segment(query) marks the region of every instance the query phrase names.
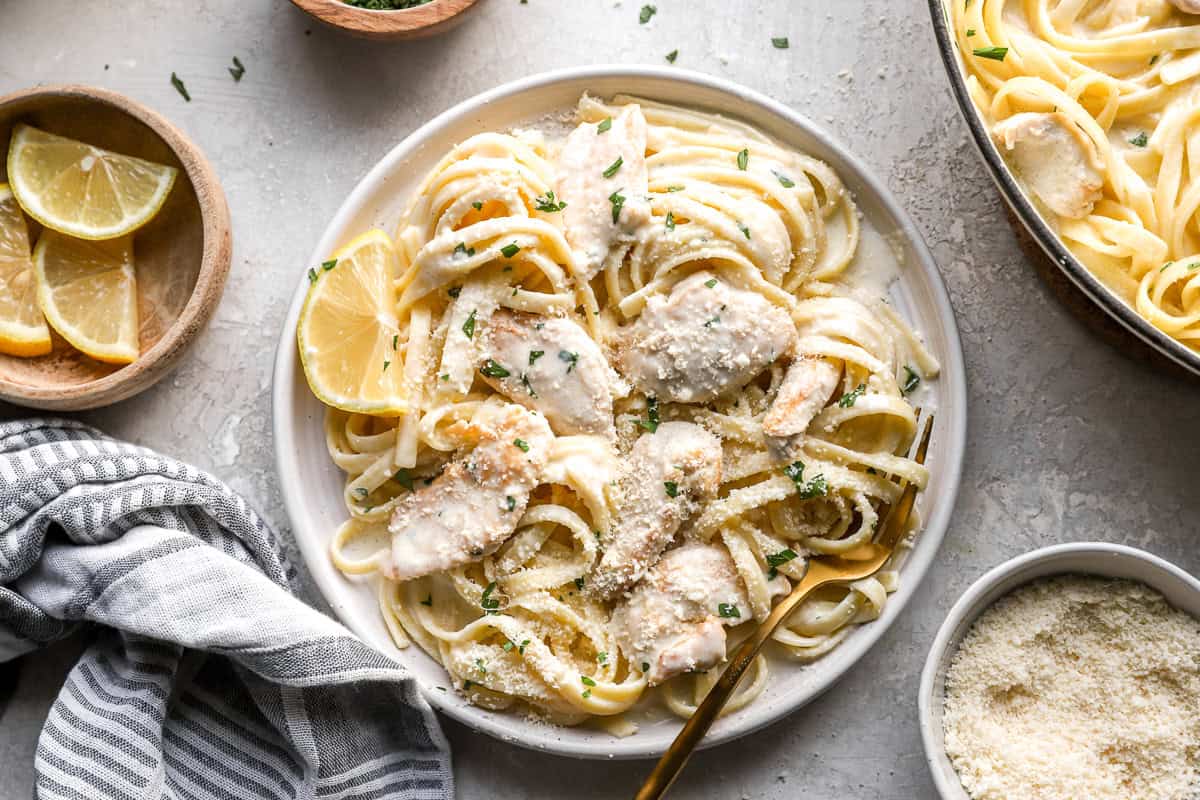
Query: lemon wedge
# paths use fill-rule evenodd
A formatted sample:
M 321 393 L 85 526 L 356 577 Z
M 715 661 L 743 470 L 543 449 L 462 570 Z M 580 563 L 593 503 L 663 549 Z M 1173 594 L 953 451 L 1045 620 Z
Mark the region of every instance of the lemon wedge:
M 75 348 L 98 360 L 110 363 L 125 364 L 134 361 L 139 353 L 138 327 L 139 323 L 132 241 L 131 237 L 100 241 L 80 240 L 46 229 L 40 237 L 33 254 L 39 304 L 49 324 Z
M 175 168 L 111 152 L 23 124 L 14 127 L 7 162 L 7 170 L 12 190 L 23 209 L 32 217 L 48 228 L 80 238 L 94 240 L 115 238 L 130 233 L 148 222 L 163 206 L 178 174 Z
M 351 412 L 396 416 L 407 410 L 403 368 L 397 347 L 399 331 L 395 311 L 395 282 L 400 267 L 393 242 L 381 230 L 372 230 L 356 238 L 325 262 L 309 271 L 310 285 L 297 327 L 298 346 L 307 381 L 314 394 L 325 404 Z
M 0 182 L 0 352 L 25 357 L 44 355 L 51 352 L 52 346 L 49 330 L 37 301 L 37 285 L 31 258 L 28 231 L 20 208 L 8 185 Z

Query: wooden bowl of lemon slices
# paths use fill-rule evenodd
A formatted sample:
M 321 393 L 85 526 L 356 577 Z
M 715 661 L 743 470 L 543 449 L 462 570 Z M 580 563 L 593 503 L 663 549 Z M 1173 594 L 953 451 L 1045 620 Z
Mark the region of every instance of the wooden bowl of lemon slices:
M 229 211 L 214 172 L 200 151 L 181 132 L 156 113 L 115 92 L 85 86 L 47 86 L 0 97 L 0 321 L 0 399 L 27 406 L 53 410 L 82 410 L 112 404 L 151 386 L 169 371 L 211 316 L 219 300 L 231 262 Z

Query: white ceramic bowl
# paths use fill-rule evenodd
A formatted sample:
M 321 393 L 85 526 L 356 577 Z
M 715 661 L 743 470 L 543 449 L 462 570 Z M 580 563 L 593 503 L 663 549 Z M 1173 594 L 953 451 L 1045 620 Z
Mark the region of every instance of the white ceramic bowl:
M 507 84 L 456 106 L 418 129 L 377 163 L 349 196 L 323 234 L 307 264 L 295 265 L 295 296 L 282 332 L 274 371 L 273 416 L 277 460 L 284 500 L 296 539 L 310 571 L 333 610 L 350 629 L 412 670 L 433 706 L 473 728 L 522 745 L 566 755 L 597 758 L 645 758 L 663 753 L 679 729 L 679 721 L 664 712 L 641 721 L 638 734 L 621 739 L 587 728 L 561 728 L 532 723 L 517 715 L 491 712 L 469 705 L 457 693 L 433 690 L 448 683 L 442 668 L 415 647 L 399 651 L 389 639 L 368 584 L 343 577 L 327 559 L 328 538 L 347 515 L 342 500 L 343 477 L 327 456 L 322 424 L 323 407 L 308 390 L 298 359 L 294 331 L 307 285 L 304 272 L 353 236 L 374 225 L 393 231 L 411 190 L 446 151 L 469 136 L 485 130 L 504 130 L 573 108 L 584 91 L 603 96 L 624 92 L 739 117 L 779 140 L 831 164 L 853 193 L 864 216 L 892 242 L 901 262 L 901 276 L 889 295 L 894 307 L 920 330 L 944 369 L 941 379 L 930 382 L 921 402 L 938 408 L 938 420 L 928 461 L 932 478 L 919 503 L 926 525 L 902 570 L 901 589 L 892 595 L 881 618 L 854 631 L 836 650 L 810 666 L 772 662 L 772 677 L 765 694 L 749 706 L 718 721 L 705 744 L 726 741 L 766 725 L 812 700 L 843 674 L 875 643 L 905 606 L 937 552 L 955 500 L 964 448 L 966 418 L 964 369 L 954 317 L 936 266 L 913 225 L 886 189 L 818 127 L 777 102 L 722 80 L 671 68 L 611 66 L 557 71 Z
M 923 744 L 935 784 L 943 800 L 971 800 L 945 752 L 943 722 L 944 682 L 949 663 L 963 638 L 979 615 L 997 600 L 1020 586 L 1037 579 L 1060 574 L 1083 574 L 1140 581 L 1162 593 L 1171 605 L 1200 619 L 1200 581 L 1175 565 L 1144 551 L 1120 545 L 1103 543 L 1072 543 L 1046 547 L 1012 559 L 992 569 L 971 585 L 949 612 L 931 648 L 922 674 L 918 702 Z

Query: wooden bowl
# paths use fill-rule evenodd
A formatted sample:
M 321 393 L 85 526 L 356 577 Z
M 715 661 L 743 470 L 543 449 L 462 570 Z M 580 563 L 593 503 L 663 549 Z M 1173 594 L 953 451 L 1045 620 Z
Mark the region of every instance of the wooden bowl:
M 54 348 L 48 356 L 21 358 L 0 354 L 0 398 L 26 407 L 74 412 L 119 402 L 149 387 L 166 375 L 210 318 L 219 301 L 231 263 L 230 213 L 215 173 L 199 149 L 160 115 L 116 92 L 85 86 L 41 86 L 0 97 L 0 153 L 6 154 L 13 126 L 20 121 L 109 150 L 177 167 L 180 173 L 161 211 L 134 235 L 140 322 L 140 355 L 131 365 L 102 364 L 76 350 L 53 332 Z M 40 227 L 27 218 L 32 240 L 40 233 Z M 0 157 L 0 176 L 6 171 Z
M 473 7 L 479 0 L 435 0 L 426 4 L 403 10 L 372 10 L 355 7 L 338 0 L 291 0 L 295 5 L 322 23 L 362 38 L 381 40 L 396 40 L 421 38 L 444 32 L 462 21 L 464 12 Z

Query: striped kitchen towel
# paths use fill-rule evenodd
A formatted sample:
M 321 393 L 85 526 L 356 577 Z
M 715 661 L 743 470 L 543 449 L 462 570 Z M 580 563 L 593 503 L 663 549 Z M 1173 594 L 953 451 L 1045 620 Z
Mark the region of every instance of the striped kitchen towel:
M 146 449 L 114 440 L 74 420 L 36 419 L 0 423 L 0 663 L 84 628 L 89 642 L 48 715 L 34 758 L 38 798 L 159 800 L 297 798 L 421 800 L 453 796 L 448 748 L 433 714 L 406 670 L 290 594 L 294 575 L 269 528 L 241 497 L 206 473 Z

